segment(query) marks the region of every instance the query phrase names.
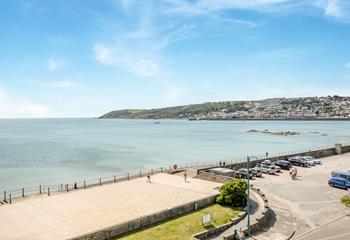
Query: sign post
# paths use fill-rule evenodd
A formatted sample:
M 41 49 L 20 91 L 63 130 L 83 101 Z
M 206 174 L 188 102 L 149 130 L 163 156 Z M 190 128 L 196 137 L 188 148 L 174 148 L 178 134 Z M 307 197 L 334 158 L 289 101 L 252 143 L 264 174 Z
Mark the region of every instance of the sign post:
M 210 213 L 208 214 L 203 216 L 202 219 L 202 224 L 205 226 L 210 226 L 211 224 L 211 214 Z

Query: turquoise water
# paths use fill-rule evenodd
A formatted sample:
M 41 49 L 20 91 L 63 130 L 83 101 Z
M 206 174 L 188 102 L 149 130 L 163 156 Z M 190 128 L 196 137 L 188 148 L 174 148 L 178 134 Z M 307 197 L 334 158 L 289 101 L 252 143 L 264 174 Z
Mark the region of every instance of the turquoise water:
M 151 120 L 54 119 L 5 119 L 0 121 L 0 190 L 8 190 L 42 184 L 50 184 L 69 183 L 84 179 L 90 179 L 109 176 L 134 170 L 167 167 L 175 163 L 179 164 L 195 162 L 209 162 L 223 160 L 228 161 L 249 155 L 291 151 L 323 146 L 329 146 L 337 142 L 342 143 L 350 143 L 350 122 L 342 121 L 198 121 L 172 120 L 160 120 L 161 124 L 156 124 Z M 300 136 L 274 136 L 245 132 L 252 128 L 260 130 L 267 129 L 271 131 L 285 130 L 301 132 Z M 328 136 L 321 136 L 322 132 Z

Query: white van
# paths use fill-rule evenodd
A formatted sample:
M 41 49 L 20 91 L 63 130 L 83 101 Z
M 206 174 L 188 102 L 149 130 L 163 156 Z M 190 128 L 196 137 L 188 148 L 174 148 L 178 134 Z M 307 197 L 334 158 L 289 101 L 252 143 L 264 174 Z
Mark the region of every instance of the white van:
M 262 172 L 265 173 L 270 174 L 274 174 L 276 173 L 276 169 L 274 165 L 269 165 L 261 164 L 260 167 Z

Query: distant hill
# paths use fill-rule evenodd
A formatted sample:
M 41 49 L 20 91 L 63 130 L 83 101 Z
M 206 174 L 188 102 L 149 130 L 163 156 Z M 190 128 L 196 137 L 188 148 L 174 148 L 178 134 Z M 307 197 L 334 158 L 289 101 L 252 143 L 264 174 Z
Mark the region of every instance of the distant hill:
M 334 96 L 328 96 L 326 97 L 283 98 L 276 98 L 254 101 L 235 101 L 213 102 L 172 107 L 152 109 L 128 109 L 112 111 L 103 115 L 99 118 L 139 119 L 178 119 L 201 120 L 263 120 L 267 119 L 271 120 L 306 119 L 314 120 L 321 119 L 332 119 L 336 120 L 343 119 L 350 119 L 350 97 Z

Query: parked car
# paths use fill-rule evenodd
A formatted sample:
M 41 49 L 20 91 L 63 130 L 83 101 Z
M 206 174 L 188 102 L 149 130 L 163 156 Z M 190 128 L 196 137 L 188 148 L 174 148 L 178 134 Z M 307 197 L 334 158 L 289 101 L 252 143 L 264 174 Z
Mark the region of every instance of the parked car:
M 309 167 L 310 166 L 308 161 L 307 161 L 300 157 L 291 157 L 287 160 L 293 165 L 305 167 Z
M 302 158 L 309 160 L 313 160 L 315 164 L 321 164 L 321 163 L 320 159 L 318 159 L 314 157 L 310 156 L 305 156 Z
M 265 173 L 270 174 L 274 174 L 276 173 L 276 169 L 274 165 L 270 164 L 271 165 L 261 164 L 260 167 L 262 172 Z
M 248 169 L 252 172 L 254 177 L 261 177 L 262 176 L 262 172 L 260 167 L 256 167 Z
M 251 170 L 249 170 L 249 174 L 247 168 L 240 168 L 242 169 L 238 169 L 236 172 L 236 177 L 241 178 L 249 178 L 247 177 L 252 178 L 253 176 L 253 174 Z
M 285 160 L 280 160 L 278 161 L 277 162 L 276 160 L 275 165 L 285 170 L 290 170 L 291 166 L 291 163 Z
M 280 167 L 274 163 L 269 160 L 264 160 L 261 164 L 269 166 L 270 165 L 275 166 L 276 173 L 277 172 L 281 172 L 281 167 Z
M 350 181 L 350 172 L 349 172 L 333 171 L 331 174 L 332 177 L 334 177 L 346 179 L 349 181 Z
M 328 182 L 329 185 L 333 187 L 336 187 L 346 189 L 350 188 L 350 181 L 346 179 L 339 177 L 331 177 Z
M 309 166 L 315 166 L 316 164 L 314 160 L 309 158 L 303 157 L 301 157 L 302 159 L 309 163 Z

